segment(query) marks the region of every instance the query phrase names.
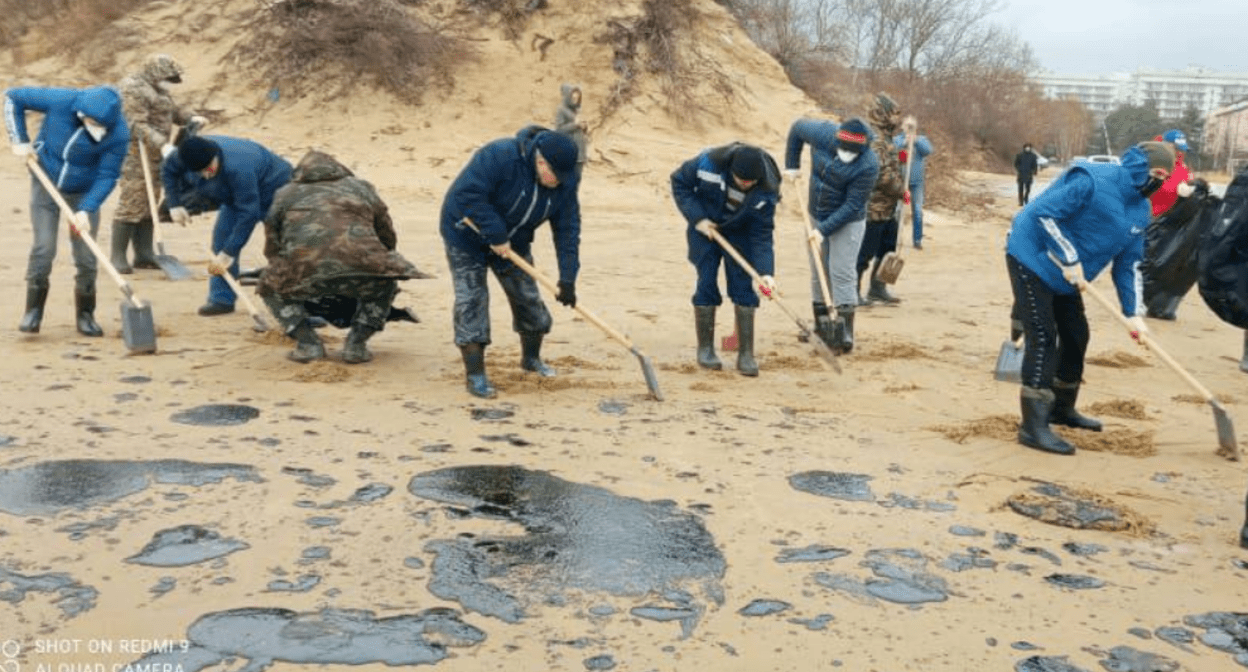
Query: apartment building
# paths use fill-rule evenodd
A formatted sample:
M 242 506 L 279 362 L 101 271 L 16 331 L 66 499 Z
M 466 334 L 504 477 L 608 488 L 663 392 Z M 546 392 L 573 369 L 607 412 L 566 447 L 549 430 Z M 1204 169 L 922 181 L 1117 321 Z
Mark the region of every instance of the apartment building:
M 1162 118 L 1180 118 L 1186 110 L 1194 107 L 1206 120 L 1216 110 L 1248 97 L 1248 72 L 1234 73 L 1215 72 L 1196 67 L 1191 67 L 1183 70 L 1162 70 L 1140 69 L 1132 73 L 1117 73 L 1105 75 L 1064 75 L 1047 72 L 1033 77 L 1048 98 L 1075 98 L 1083 102 L 1096 118 L 1101 119 L 1118 107 L 1124 105 L 1142 106 L 1152 100 Z

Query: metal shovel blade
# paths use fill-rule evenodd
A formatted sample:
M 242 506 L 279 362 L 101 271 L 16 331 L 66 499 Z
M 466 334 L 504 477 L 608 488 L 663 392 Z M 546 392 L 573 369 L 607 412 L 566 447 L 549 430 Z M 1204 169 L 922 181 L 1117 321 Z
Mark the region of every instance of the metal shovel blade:
M 156 334 L 153 316 L 150 303 L 144 301 L 141 307 L 136 307 L 131 301 L 122 301 L 120 305 L 123 339 L 128 350 L 135 353 L 154 353 L 156 349 Z
M 656 401 L 663 401 L 664 397 L 659 387 L 656 374 L 651 359 L 638 351 L 633 350 L 641 365 L 644 378 L 649 391 Z
M 176 281 L 190 279 L 194 277 L 192 271 L 173 255 L 166 254 L 162 244 L 157 246 L 156 262 L 165 274 L 169 280 Z
M 1213 410 L 1219 445 L 1218 454 L 1232 461 L 1240 461 L 1240 454 L 1232 421 L 1226 411 L 1216 399 L 1210 399 L 1209 403 Z
M 1004 341 L 1002 345 L 995 365 L 994 378 L 999 381 L 1016 383 L 1021 382 L 1021 372 L 1023 356 L 1023 350 L 1021 342 Z
M 904 266 L 905 260 L 894 252 L 889 252 L 880 260 L 876 274 L 876 278 L 886 284 L 893 284 L 898 280 Z

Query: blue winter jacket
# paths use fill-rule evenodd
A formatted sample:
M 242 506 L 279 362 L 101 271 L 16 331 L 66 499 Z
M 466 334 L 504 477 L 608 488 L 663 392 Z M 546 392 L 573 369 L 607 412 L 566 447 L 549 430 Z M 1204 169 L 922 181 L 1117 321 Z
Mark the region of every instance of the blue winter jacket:
M 701 233 L 693 233 L 693 227 L 702 220 L 710 220 L 725 236 L 749 245 L 749 250 L 741 250 L 760 275 L 774 275 L 774 253 L 773 244 L 774 216 L 779 197 L 780 174 L 772 157 L 765 153 L 766 174 L 745 196 L 736 213 L 728 210 L 728 189 L 732 179 L 729 168 L 734 151 L 743 146 L 739 142 L 706 150 L 684 163 L 671 175 L 672 192 L 677 206 L 688 223 L 687 235 L 706 240 Z
M 810 144 L 812 168 L 808 193 L 807 209 L 819 231 L 825 236 L 833 234 L 848 223 L 866 219 L 867 202 L 880 171 L 878 159 L 869 147 L 874 134 L 868 130 L 868 147 L 847 165 L 835 153 L 839 142 L 835 136 L 840 126 L 833 122 L 800 118 L 791 127 L 786 144 L 785 169 L 799 169 L 802 150 L 805 144 Z
M 77 206 L 80 211 L 93 213 L 98 211 L 117 183 L 128 151 L 130 133 L 122 112 L 121 96 L 108 86 L 83 89 L 20 87 L 6 90 L 4 106 L 5 122 L 12 144 L 30 143 L 24 114 L 29 110 L 43 113 L 42 125 L 34 142 L 40 164 L 62 193 L 83 194 Z M 77 115 L 79 111 L 108 128 L 106 135 L 98 142 L 94 141 Z
M 220 206 L 216 227 L 227 227 L 230 232 L 221 251 L 236 259 L 248 240 L 256 224 L 264 220 L 271 205 L 276 191 L 290 181 L 293 166 L 284 159 L 256 142 L 244 139 L 222 136 L 203 136 L 220 146 L 220 168 L 211 179 L 204 179 L 199 172 L 186 169 L 176 151 L 163 160 L 161 172 L 168 208 L 181 207 L 190 195 L 184 191 L 189 186 L 192 192 Z
M 914 142 L 914 156 L 908 158 L 911 163 L 909 175 L 909 185 L 912 190 L 916 190 L 924 184 L 925 164 L 925 159 L 933 150 L 932 144 L 926 136 L 917 135 Z M 905 150 L 907 146 L 904 134 L 896 134 L 893 139 L 895 147 L 899 150 Z M 901 168 L 904 174 L 905 168 L 904 164 Z
M 443 202 L 440 223 L 440 232 L 447 243 L 459 249 L 484 253 L 486 245 L 498 245 L 509 241 L 513 250 L 523 256 L 530 256 L 535 232 L 542 223 L 549 221 L 556 252 L 560 282 L 575 283 L 579 270 L 580 216 L 576 181 L 562 182 L 552 189 L 540 185 L 535 164 L 535 140 L 540 132 L 553 132 L 537 126 L 523 128 L 515 137 L 495 140 L 477 150 L 452 184 Z M 465 224 L 464 219 L 470 219 L 479 230 L 480 235 Z
M 1137 191 L 1148 179 L 1147 157 L 1140 149 L 1133 147 L 1123 154 L 1121 166 L 1109 164 L 1079 164 L 1071 167 L 1015 216 L 1007 241 L 1007 253 L 1039 276 L 1052 291 L 1058 294 L 1070 294 L 1079 290 L 1064 279 L 1058 264 L 1081 263 L 1086 280 L 1090 282 L 1112 261 L 1112 276 L 1124 314 L 1128 316 L 1143 315 L 1142 278 L 1139 267 L 1144 251 L 1144 234 L 1151 217 L 1150 203 Z

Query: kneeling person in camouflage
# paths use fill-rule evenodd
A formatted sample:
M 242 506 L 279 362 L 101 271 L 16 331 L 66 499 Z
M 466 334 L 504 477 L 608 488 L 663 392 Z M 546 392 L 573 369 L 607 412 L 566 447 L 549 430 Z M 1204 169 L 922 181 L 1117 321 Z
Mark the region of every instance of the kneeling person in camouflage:
M 305 155 L 295 169 L 290 182 L 278 190 L 265 221 L 266 242 L 264 252 L 269 263 L 260 276 L 257 292 L 298 346 L 287 357 L 300 363 L 325 358 L 324 345 L 311 326 L 304 302 L 334 296 L 356 300 L 357 305 L 342 354 L 344 362 L 354 364 L 373 359 L 365 344 L 373 334 L 383 329 L 398 290 L 398 280 L 429 277 L 395 251 L 397 239 L 388 209 L 369 182 L 354 177 L 351 171 L 327 154 L 314 150 Z

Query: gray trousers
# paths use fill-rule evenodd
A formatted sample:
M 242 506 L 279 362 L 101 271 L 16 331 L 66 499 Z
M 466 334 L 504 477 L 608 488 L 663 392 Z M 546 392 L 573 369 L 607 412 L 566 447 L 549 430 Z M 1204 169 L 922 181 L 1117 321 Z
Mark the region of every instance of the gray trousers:
M 368 328 L 374 331 L 382 331 L 398 290 L 398 282 L 390 278 L 368 277 L 344 277 L 317 282 L 306 294 L 301 293 L 299 297 L 280 295 L 263 295 L 262 299 L 281 324 L 285 333 L 291 334 L 310 316 L 303 301 L 328 296 L 339 296 L 355 299 L 358 305 L 351 319 L 352 327 Z
M 28 262 L 26 281 L 32 285 L 47 285 L 57 250 L 57 241 L 60 228 L 60 207 L 38 179 L 32 176 L 30 209 L 33 234 L 33 243 Z M 85 242 L 71 235 L 71 247 L 76 268 L 75 285 L 76 291 L 83 294 L 94 294 L 98 271 L 96 258 Z M 94 240 L 99 227 L 99 212 L 89 214 L 90 234 Z M 83 194 L 63 194 L 70 207 L 76 207 Z M 64 213 L 69 217 L 74 213 Z
M 857 304 L 858 291 L 857 260 L 867 221 L 863 219 L 845 225 L 832 234 L 823 239 L 820 247 L 821 263 L 828 278 L 835 306 Z M 823 303 L 823 296 L 817 272 L 812 268 L 811 277 L 812 301 Z
M 454 338 L 457 347 L 472 343 L 491 344 L 487 270 L 492 270 L 509 301 L 513 317 L 513 329 L 517 332 L 548 333 L 552 324 L 552 318 L 541 297 L 535 280 L 513 264 L 490 252 L 485 246 L 480 250 L 464 250 L 447 243 L 445 248 L 454 288 L 455 298 L 453 313 Z M 532 265 L 532 258 L 529 254 L 525 259 Z

